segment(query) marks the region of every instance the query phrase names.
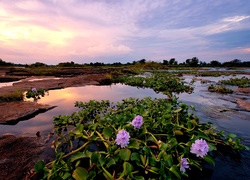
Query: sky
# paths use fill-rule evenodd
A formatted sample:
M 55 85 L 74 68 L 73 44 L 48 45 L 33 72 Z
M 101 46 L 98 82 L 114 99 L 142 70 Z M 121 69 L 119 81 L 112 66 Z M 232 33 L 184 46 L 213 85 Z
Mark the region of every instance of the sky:
M 31 64 L 37 62 L 42 62 L 46 64 L 57 64 L 61 62 L 73 62 L 82 64 L 86 63 L 95 62 L 111 63 L 118 62 L 125 63 L 145 59 L 149 61 L 160 61 L 175 58 L 179 63 L 196 56 L 201 61 L 209 62 L 215 60 L 222 62 L 230 61 L 237 58 L 243 61 L 250 61 L 250 0 L 244 0 L 126 0 L 0 0 L 0 58 L 7 62 L 26 64 Z

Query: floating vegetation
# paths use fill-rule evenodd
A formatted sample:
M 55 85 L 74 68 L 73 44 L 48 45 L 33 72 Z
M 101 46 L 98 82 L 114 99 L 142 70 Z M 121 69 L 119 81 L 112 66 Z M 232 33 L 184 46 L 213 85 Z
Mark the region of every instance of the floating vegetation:
M 46 91 L 42 89 L 30 88 L 32 89 L 29 89 L 26 93 L 26 98 L 30 98 L 39 99 L 42 97 L 44 97 Z
M 172 100 L 166 99 L 153 99 L 148 97 L 141 99 L 129 98 L 115 104 L 105 101 L 76 102 L 75 106 L 81 109 L 71 115 L 60 116 L 54 117 L 55 131 L 59 138 L 53 143 L 56 154 L 56 159 L 46 165 L 44 161 L 40 161 L 35 165 L 35 170 L 42 179 L 151 179 L 180 179 L 184 177 L 188 177 L 190 172 L 197 171 L 202 171 L 204 164 L 208 164 L 215 165 L 213 154 L 223 148 L 236 153 L 242 150 L 248 149 L 246 146 L 242 145 L 239 138 L 235 135 L 230 133 L 226 136 L 223 131 L 217 131 L 211 123 L 201 123 L 198 118 L 186 104 L 179 102 L 172 96 Z
M 250 87 L 250 79 L 244 76 L 240 78 L 231 78 L 228 80 L 220 80 L 219 83 L 230 85 L 232 85 L 242 87 Z
M 171 94 L 172 92 L 176 93 L 180 93 L 184 92 L 191 93 L 193 92 L 193 87 L 190 86 L 182 79 L 181 78 L 169 73 L 164 73 L 160 72 L 162 73 L 152 73 L 152 75 L 147 77 L 141 76 L 122 76 L 118 78 L 115 82 L 123 83 L 127 85 L 145 88 L 150 88 L 157 92 L 162 92 L 166 94 Z
M 209 84 L 208 91 L 212 92 L 227 93 L 234 93 L 232 92 L 234 91 L 229 88 L 224 87 L 226 86 L 215 85 L 211 84 L 210 86 Z

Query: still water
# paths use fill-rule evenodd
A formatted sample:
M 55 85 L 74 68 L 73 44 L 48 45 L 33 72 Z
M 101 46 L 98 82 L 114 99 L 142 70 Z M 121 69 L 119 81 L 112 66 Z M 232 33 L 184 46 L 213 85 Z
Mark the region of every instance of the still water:
M 53 105 L 58 107 L 38 115 L 33 118 L 19 122 L 15 125 L 0 125 L 0 134 L 10 133 L 12 134 L 26 136 L 35 136 L 36 132 L 40 131 L 42 136 L 47 136 L 53 129 L 53 116 L 64 115 L 69 115 L 79 109 L 74 107 L 75 101 L 80 101 L 87 102 L 90 100 L 109 100 L 113 102 L 116 102 L 129 97 L 142 98 L 149 96 L 153 98 L 165 98 L 166 96 L 161 93 L 156 93 L 150 89 L 143 89 L 120 84 L 116 84 L 109 86 L 92 86 L 74 87 L 57 90 L 51 90 L 42 99 L 38 100 L 38 103 Z M 226 132 L 231 132 L 246 140 L 242 143 L 250 147 L 250 112 L 239 108 L 235 102 L 238 99 L 243 99 L 250 102 L 250 97 L 245 95 L 240 94 L 224 95 L 215 93 L 211 93 L 206 90 L 209 84 L 203 84 L 199 81 L 197 81 L 191 86 L 194 86 L 194 93 L 190 94 L 185 93 L 177 95 L 180 101 L 195 107 L 195 113 L 199 118 L 201 122 L 212 122 L 216 126 L 218 130 L 222 130 Z M 242 158 L 236 160 L 232 160 L 228 157 L 216 157 L 216 168 L 208 168 L 208 172 L 203 179 L 250 179 L 250 151 L 241 153 Z M 227 76 L 225 77 L 205 77 L 201 79 L 207 79 L 214 83 L 221 79 L 228 79 L 232 77 Z M 193 77 L 191 76 L 186 76 L 185 79 L 189 83 Z

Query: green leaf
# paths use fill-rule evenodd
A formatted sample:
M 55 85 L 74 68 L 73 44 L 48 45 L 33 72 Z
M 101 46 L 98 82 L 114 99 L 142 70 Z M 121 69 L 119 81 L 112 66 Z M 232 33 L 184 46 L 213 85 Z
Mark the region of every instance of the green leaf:
M 97 164 L 101 156 L 101 154 L 94 152 L 93 154 L 92 152 L 91 159 L 92 162 Z
M 149 147 L 145 145 L 143 148 L 143 151 L 147 154 L 151 154 L 152 153 Z
M 128 162 L 124 162 L 123 165 L 123 171 L 120 177 L 118 178 L 120 179 L 125 176 L 127 176 L 131 175 L 132 169 L 133 171 L 133 166 L 129 163 Z
M 131 161 L 137 161 L 135 162 L 140 163 L 140 155 L 138 153 L 134 152 L 131 154 Z
M 119 156 L 122 160 L 127 161 L 130 159 L 131 151 L 128 149 L 121 149 L 119 153 Z
M 229 132 L 228 135 L 228 137 L 234 139 L 232 138 L 238 137 L 234 134 Z
M 215 166 L 215 164 L 214 159 L 210 156 L 208 155 L 204 157 L 204 160 L 210 164 L 214 166 Z
M 217 150 L 217 147 L 216 146 L 209 143 L 208 142 L 209 150 L 210 151 Z
M 179 169 L 179 168 L 176 167 L 178 166 L 173 166 L 169 169 L 171 173 L 172 172 L 178 179 L 181 179 L 181 173 Z
M 85 152 L 78 152 L 74 154 L 73 154 L 71 158 L 70 157 L 71 162 L 73 162 L 79 159 L 89 157 L 88 154 L 87 156 Z
M 116 164 L 115 160 L 113 158 L 108 158 L 106 161 L 106 165 L 108 169 L 109 167 Z
M 130 148 L 139 149 L 139 144 L 137 140 L 133 139 L 131 140 L 130 141 L 130 142 L 128 146 Z
M 43 169 L 45 166 L 45 162 L 44 161 L 41 161 L 37 162 L 34 168 L 35 172 L 39 172 L 43 171 Z
M 62 178 L 63 179 L 68 179 L 71 175 L 71 173 L 67 172 L 66 171 Z
M 73 172 L 72 176 L 77 180 L 87 180 L 88 176 L 88 172 L 85 168 L 79 167 L 77 167 Z
M 112 129 L 107 127 L 108 128 L 104 128 L 102 134 L 107 138 L 111 137 L 112 135 L 113 130 Z
M 166 143 L 162 142 L 161 142 L 159 150 L 163 150 L 166 151 L 167 147 L 168 147 Z

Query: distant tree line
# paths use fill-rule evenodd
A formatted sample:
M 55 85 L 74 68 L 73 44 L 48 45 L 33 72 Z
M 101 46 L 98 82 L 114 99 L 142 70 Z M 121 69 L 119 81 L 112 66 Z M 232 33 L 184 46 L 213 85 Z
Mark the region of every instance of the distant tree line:
M 179 66 L 184 67 L 250 67 L 250 61 L 242 61 L 238 59 L 236 59 L 226 62 L 222 63 L 216 60 L 213 60 L 208 63 L 204 61 L 200 61 L 197 57 L 192 57 L 194 58 L 187 59 L 184 62 L 180 63 L 174 58 L 172 58 L 168 60 L 164 60 L 161 62 L 157 62 L 144 59 L 139 60 L 122 64 L 121 62 L 108 63 L 106 64 L 102 62 L 95 62 L 80 64 L 72 62 L 74 61 L 68 62 L 62 62 L 54 66 L 59 67 L 96 67 L 109 66 L 113 67 L 130 66 L 148 67 L 149 68 L 158 67 L 156 68 L 163 67 L 161 68 L 174 66 L 179 67 Z M 5 66 L 21 66 L 29 68 L 40 67 L 50 67 L 53 65 L 48 65 L 44 63 L 38 62 L 31 64 L 27 65 L 10 63 L 11 62 L 6 62 L 1 59 L 0 60 L 0 67 Z

